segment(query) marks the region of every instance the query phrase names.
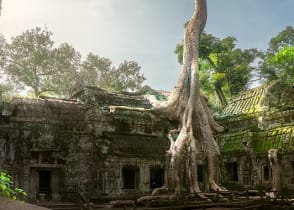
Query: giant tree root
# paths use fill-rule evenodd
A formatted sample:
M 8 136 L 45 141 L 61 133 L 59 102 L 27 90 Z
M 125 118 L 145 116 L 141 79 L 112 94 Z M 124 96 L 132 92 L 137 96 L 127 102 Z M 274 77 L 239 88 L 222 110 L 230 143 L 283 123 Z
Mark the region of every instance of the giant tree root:
M 172 194 L 173 195 L 165 194 L 163 195 L 156 195 L 144 196 L 138 199 L 137 198 L 137 203 L 140 204 L 145 204 L 152 201 L 159 200 L 175 200 L 176 196 Z
M 112 206 L 110 207 L 116 207 L 127 206 L 131 206 L 135 205 L 135 201 L 133 200 L 115 200 L 108 203 Z

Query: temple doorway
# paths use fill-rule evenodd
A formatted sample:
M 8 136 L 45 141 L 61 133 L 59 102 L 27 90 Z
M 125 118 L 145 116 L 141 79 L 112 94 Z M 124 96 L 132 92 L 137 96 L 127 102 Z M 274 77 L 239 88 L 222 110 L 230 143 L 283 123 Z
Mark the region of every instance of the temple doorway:
M 51 198 L 51 188 L 52 174 L 50 170 L 40 170 L 38 171 L 39 183 L 39 187 L 38 194 L 39 200 L 50 200 Z
M 152 168 L 150 168 L 150 189 L 153 189 L 162 187 L 164 183 L 164 169 L 156 167 Z

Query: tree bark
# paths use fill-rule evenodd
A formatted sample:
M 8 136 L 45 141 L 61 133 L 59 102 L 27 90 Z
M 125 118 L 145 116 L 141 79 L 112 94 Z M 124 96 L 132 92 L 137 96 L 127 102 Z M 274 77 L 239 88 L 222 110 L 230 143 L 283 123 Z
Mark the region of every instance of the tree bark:
M 2 7 L 2 0 L 0 0 L 0 15 L 1 17 Z
M 281 189 L 281 180 L 280 167 L 278 159 L 278 150 L 276 149 L 270 149 L 268 152 L 268 156 L 270 164 L 272 171 L 272 188 L 273 194 L 274 196 L 278 194 Z
M 177 138 L 174 140 L 171 130 L 168 136 L 170 140 L 170 148 L 167 154 L 165 176 L 165 184 L 163 188 L 178 195 L 189 192 L 191 193 L 200 192 L 197 176 L 197 158 L 196 154 L 199 149 L 199 143 L 204 145 L 208 166 L 208 175 L 209 185 L 212 190 L 225 190 L 216 183 L 217 178 L 219 149 L 214 139 L 213 133 L 220 132 L 224 129 L 216 123 L 213 118 L 207 105 L 207 99 L 200 93 L 199 70 L 199 64 L 198 62 L 199 54 L 198 50 L 199 46 L 199 39 L 206 23 L 207 15 L 207 5 L 206 0 L 194 0 L 195 5 L 195 9 L 192 17 L 185 29 L 184 37 L 183 66 L 178 81 L 171 94 L 167 102 L 159 106 L 154 108 L 153 113 L 162 114 L 170 119 L 177 120 L 179 126 Z
M 227 101 L 223 92 L 221 86 L 219 82 L 216 82 L 214 85 L 216 93 L 223 108 L 224 107 L 227 105 Z M 216 66 L 212 60 L 208 57 L 208 60 L 210 64 L 211 64 L 215 71 L 215 72 L 219 72 L 218 68 Z

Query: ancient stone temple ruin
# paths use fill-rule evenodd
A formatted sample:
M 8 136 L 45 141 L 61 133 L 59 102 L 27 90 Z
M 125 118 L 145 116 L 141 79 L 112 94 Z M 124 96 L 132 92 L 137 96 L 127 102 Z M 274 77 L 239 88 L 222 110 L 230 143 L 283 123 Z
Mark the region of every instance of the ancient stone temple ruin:
M 65 100 L 44 98 L 40 99 L 33 99 L 17 98 L 2 107 L 0 141 L 0 168 L 8 170 L 13 177 L 17 185 L 27 191 L 31 200 L 43 198 L 55 200 L 70 198 L 76 198 L 80 189 L 86 189 L 87 193 L 98 196 L 113 196 L 146 192 L 163 184 L 163 176 L 165 153 L 168 142 L 165 136 L 168 125 L 157 119 L 152 119 L 148 114 L 138 111 L 127 110 L 130 107 L 151 108 L 150 103 L 142 97 L 119 94 L 110 94 L 100 89 L 88 87 L 81 91 L 77 100 Z
M 287 190 L 294 190 L 294 93 L 294 88 L 282 85 L 276 81 L 258 88 L 246 91 L 231 99 L 228 105 L 223 111 L 222 115 L 219 118 L 219 122 L 225 127 L 226 132 L 218 137 L 218 142 L 222 156 L 222 183 L 230 188 L 246 188 L 262 186 L 269 190 L 272 185 L 272 171 L 269 163 L 268 152 L 271 149 L 277 149 L 280 169 L 282 178 L 282 189 Z
M 97 88 L 87 87 L 78 92 L 73 100 L 67 100 L 52 98 L 29 99 L 23 98 L 17 98 L 8 103 L 2 103 L 1 107 L 0 128 L 0 168 L 8 171 L 13 177 L 17 185 L 27 191 L 31 200 L 42 199 L 57 200 L 78 198 L 82 193 L 87 192 L 87 196 L 95 197 L 115 197 L 124 195 L 148 193 L 153 189 L 162 186 L 164 179 L 164 171 L 165 153 L 169 146 L 166 134 L 173 124 L 159 119 L 141 110 L 153 107 L 143 96 L 128 94 L 113 94 Z M 226 132 L 216 137 L 221 151 L 221 174 L 220 178 L 224 186 L 230 189 L 256 188 L 258 186 L 271 187 L 272 181 L 271 169 L 267 155 L 269 149 L 278 149 L 278 156 L 281 169 L 283 189 L 294 190 L 294 88 L 284 87 L 277 83 L 272 83 L 256 89 L 249 90 L 231 99 L 228 105 L 218 117 L 218 121 L 226 128 Z M 207 163 L 200 151 L 198 156 L 198 177 L 202 190 L 206 189 L 207 173 Z

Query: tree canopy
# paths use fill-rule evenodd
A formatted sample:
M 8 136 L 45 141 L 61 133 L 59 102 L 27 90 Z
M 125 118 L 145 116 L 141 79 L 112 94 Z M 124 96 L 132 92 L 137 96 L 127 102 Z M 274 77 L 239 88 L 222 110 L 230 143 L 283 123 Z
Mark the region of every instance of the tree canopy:
M 77 84 L 96 86 L 112 91 L 116 91 L 135 90 L 140 88 L 145 78 L 141 71 L 140 65 L 134 61 L 124 61 L 116 68 L 112 66 L 111 60 L 107 58 L 102 58 L 90 52 L 82 62 L 81 55 L 74 47 L 67 43 L 63 43 L 56 47 L 52 38 L 53 34 L 46 29 L 41 29 L 40 26 L 26 31 L 19 35 L 12 38 L 10 43 L 6 41 L 3 35 L 0 35 L 0 67 L 7 76 L 7 78 L 21 89 L 26 88 L 33 90 L 34 95 L 38 97 L 41 93 L 48 92 L 67 97 L 71 89 Z
M 245 89 L 250 79 L 254 67 L 251 65 L 259 52 L 255 49 L 251 49 L 243 50 L 236 47 L 236 38 L 230 36 L 220 39 L 205 32 L 200 36 L 199 57 L 201 58 L 200 63 L 200 81 L 203 92 L 212 98 L 216 94 L 219 100 L 224 107 L 226 104 L 226 98 L 236 94 Z M 178 56 L 179 63 L 182 63 L 183 49 L 183 44 L 177 44 L 175 52 Z
M 11 44 L 6 42 L 2 59 L 3 59 L 3 67 L 6 74 L 11 78 L 13 82 L 21 87 L 27 87 L 31 88 L 36 96 L 38 96 L 43 92 L 48 91 L 57 92 L 62 94 L 64 89 L 65 81 L 71 81 L 68 77 L 75 74 L 79 66 L 80 60 L 80 55 L 74 48 L 67 44 L 61 44 L 58 48 L 54 48 L 54 43 L 52 40 L 52 33 L 46 29 L 44 30 L 38 27 L 28 30 L 17 36 L 12 38 Z
M 80 74 L 80 78 L 82 82 L 88 85 L 101 87 L 110 91 L 133 91 L 139 89 L 145 79 L 144 75 L 140 72 L 141 68 L 137 62 L 133 61 L 125 61 L 120 64 L 117 68 L 113 67 L 110 59 L 106 58 L 101 58 L 97 55 L 90 53 L 82 64 L 82 66 Z
M 261 58 L 259 65 L 259 70 L 262 77 L 266 79 L 266 81 L 270 81 L 278 79 L 285 83 L 293 83 L 294 81 L 294 41 L 294 27 L 288 26 L 276 36 L 271 39 L 269 43 L 269 47 L 266 51 L 262 53 Z

